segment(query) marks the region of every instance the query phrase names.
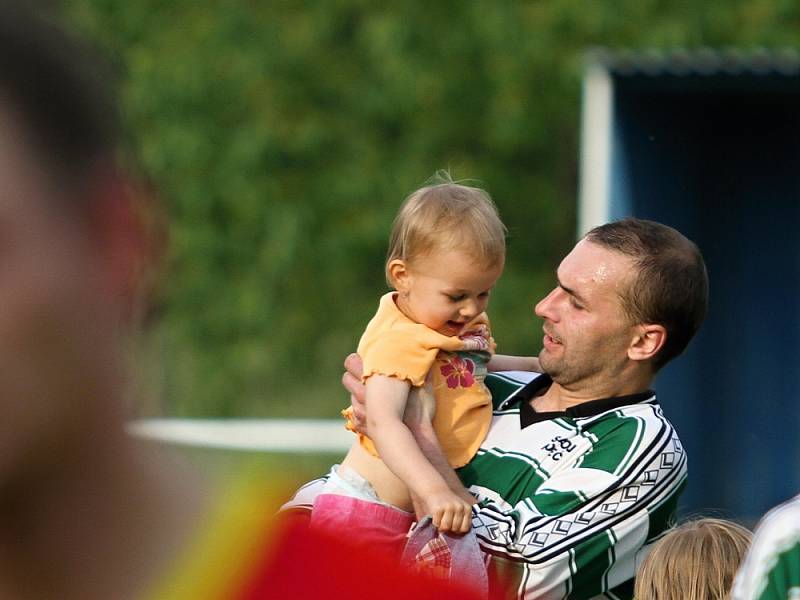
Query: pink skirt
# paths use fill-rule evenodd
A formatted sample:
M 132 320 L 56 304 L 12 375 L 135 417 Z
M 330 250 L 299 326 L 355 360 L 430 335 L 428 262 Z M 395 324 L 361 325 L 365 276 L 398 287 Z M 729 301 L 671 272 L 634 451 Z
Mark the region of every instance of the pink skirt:
M 385 504 L 337 494 L 320 494 L 315 499 L 312 512 L 310 526 L 345 540 L 350 544 L 384 553 L 392 558 L 400 558 L 406 543 L 408 533 L 415 519 L 413 514 Z

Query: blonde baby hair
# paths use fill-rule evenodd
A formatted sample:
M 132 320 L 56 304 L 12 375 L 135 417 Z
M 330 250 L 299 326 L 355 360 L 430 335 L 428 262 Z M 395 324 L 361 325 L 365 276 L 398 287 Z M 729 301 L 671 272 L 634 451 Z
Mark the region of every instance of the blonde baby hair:
M 672 529 L 656 543 L 638 570 L 634 591 L 634 600 L 723 600 L 728 599 L 736 572 L 751 542 L 752 532 L 733 522 L 716 518 L 698 518 L 684 523 Z
M 400 259 L 411 265 L 416 259 L 441 251 L 463 250 L 483 268 L 491 268 L 501 263 L 505 257 L 505 245 L 506 229 L 499 217 L 496 206 L 487 192 L 482 189 L 461 184 L 450 179 L 449 173 L 441 170 L 424 186 L 410 194 L 403 203 L 393 223 L 386 263 L 386 274 L 388 285 L 395 287 L 388 269 L 393 260 Z

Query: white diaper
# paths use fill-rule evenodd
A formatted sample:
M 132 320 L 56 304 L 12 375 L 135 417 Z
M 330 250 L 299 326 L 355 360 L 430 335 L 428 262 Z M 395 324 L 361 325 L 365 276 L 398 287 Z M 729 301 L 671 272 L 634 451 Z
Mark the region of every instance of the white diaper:
M 337 464 L 332 467 L 327 479 L 320 493 L 336 494 L 384 504 L 379 498 L 372 485 L 356 471 L 348 467 Z

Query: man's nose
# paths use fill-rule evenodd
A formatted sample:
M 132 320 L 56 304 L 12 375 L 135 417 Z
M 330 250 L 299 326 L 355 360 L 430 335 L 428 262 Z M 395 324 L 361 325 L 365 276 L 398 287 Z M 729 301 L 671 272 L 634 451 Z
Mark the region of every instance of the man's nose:
M 550 293 L 536 304 L 534 308 L 534 312 L 537 317 L 544 319 L 555 320 L 555 313 L 554 309 L 555 305 L 555 299 L 558 293 L 558 288 L 554 288 Z

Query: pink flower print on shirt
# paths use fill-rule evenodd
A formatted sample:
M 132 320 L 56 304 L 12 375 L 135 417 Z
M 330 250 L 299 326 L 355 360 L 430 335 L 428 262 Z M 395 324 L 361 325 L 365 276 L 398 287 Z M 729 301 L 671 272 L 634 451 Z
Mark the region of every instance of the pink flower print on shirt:
M 448 388 L 454 389 L 458 387 L 471 387 L 475 381 L 474 377 L 475 365 L 473 361 L 456 355 L 449 359 L 446 364 L 440 367 L 441 374 L 446 378 Z

